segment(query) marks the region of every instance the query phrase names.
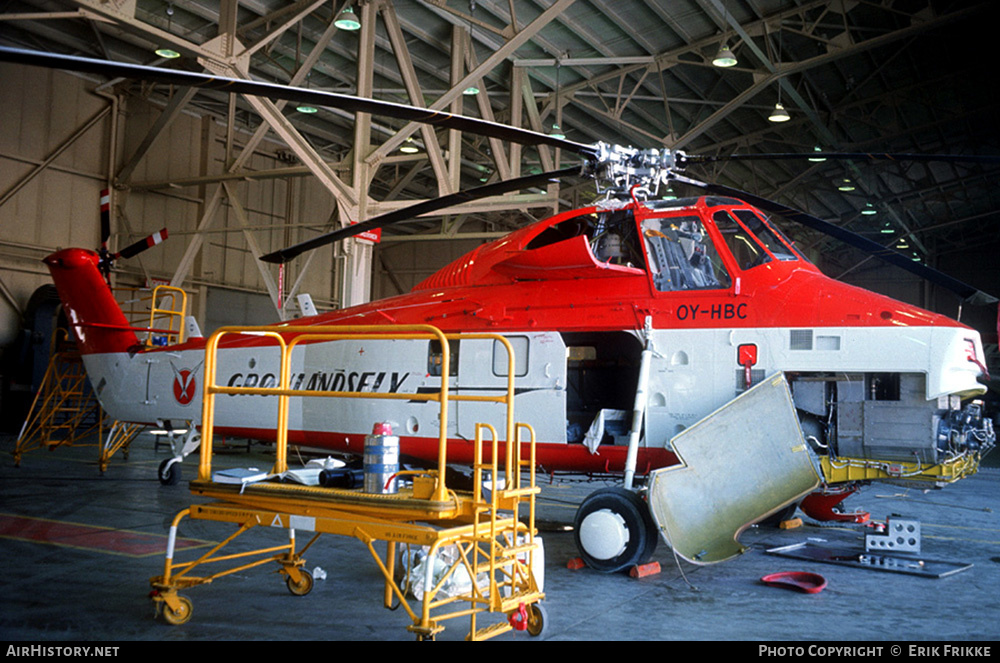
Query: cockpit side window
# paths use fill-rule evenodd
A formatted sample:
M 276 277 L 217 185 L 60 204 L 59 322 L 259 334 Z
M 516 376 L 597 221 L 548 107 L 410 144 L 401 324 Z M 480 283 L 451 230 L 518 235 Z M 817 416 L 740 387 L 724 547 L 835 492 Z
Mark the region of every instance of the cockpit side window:
M 725 240 L 738 267 L 744 271 L 753 268 L 771 261 L 771 257 L 764 249 L 754 235 L 741 225 L 726 211 L 718 211 L 713 216 L 713 220 Z
M 634 216 L 631 209 L 606 211 L 599 213 L 590 240 L 591 251 L 599 262 L 643 269 L 645 266 L 639 240 L 637 236 Z
M 659 291 L 670 291 L 700 289 L 718 289 L 729 288 L 733 283 L 699 217 L 695 216 L 645 219 L 642 223 L 642 230 L 646 245 L 648 263 L 655 288 Z
M 749 210 L 736 210 L 735 213 L 737 217 L 749 231 L 755 235 L 759 240 L 776 259 L 783 261 L 795 260 L 799 257 L 780 239 L 778 235 L 755 214 Z

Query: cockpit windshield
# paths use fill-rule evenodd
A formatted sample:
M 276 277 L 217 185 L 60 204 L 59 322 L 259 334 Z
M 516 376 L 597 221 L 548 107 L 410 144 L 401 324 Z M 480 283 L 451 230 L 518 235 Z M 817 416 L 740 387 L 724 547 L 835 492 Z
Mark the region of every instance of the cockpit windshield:
M 647 218 L 641 224 L 647 250 L 647 259 L 655 288 L 660 291 L 669 291 L 699 289 L 721 289 L 731 287 L 732 281 L 698 215 L 663 218 Z
M 739 220 L 743 222 L 744 226 L 760 240 L 771 254 L 778 260 L 796 260 L 797 256 L 782 240 L 779 236 L 754 213 L 749 210 L 736 210 L 735 213 Z
M 713 219 L 726 242 L 739 268 L 743 270 L 747 270 L 769 262 L 773 259 L 784 261 L 793 261 L 799 259 L 798 255 L 768 226 L 751 210 L 735 210 L 736 219 L 729 211 L 718 211 L 713 215 Z

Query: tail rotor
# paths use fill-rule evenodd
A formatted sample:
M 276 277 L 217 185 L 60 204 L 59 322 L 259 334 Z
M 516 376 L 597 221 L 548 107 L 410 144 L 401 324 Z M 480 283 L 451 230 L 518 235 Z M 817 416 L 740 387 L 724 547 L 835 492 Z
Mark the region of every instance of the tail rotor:
M 110 189 L 101 190 L 100 208 L 101 244 L 98 250 L 100 260 L 98 266 L 110 288 L 110 274 L 115 262 L 119 259 L 129 259 L 166 240 L 168 236 L 168 229 L 164 228 L 134 243 L 115 253 L 109 250 L 107 244 L 111 234 L 110 221 Z

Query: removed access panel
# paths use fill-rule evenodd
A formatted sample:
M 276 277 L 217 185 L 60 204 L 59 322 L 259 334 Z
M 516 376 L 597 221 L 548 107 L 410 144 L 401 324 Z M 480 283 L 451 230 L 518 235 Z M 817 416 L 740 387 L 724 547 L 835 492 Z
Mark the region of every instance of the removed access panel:
M 672 439 L 671 444 L 682 463 L 652 472 L 648 498 L 653 516 L 664 538 L 678 555 L 695 565 L 720 562 L 742 553 L 746 549 L 738 541 L 739 534 L 753 523 L 800 499 L 822 483 L 815 458 L 803 437 L 789 388 L 783 374 L 778 374 L 761 382 Z

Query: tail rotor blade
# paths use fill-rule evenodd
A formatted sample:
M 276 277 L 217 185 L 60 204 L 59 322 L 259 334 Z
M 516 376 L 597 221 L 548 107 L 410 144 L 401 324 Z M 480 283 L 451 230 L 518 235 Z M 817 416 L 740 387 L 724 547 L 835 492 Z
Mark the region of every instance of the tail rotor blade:
M 374 217 L 366 221 L 345 227 L 312 239 L 263 256 L 260 259 L 266 262 L 282 264 L 305 252 L 366 232 L 382 228 L 397 223 L 414 219 L 419 216 L 460 204 L 521 189 L 540 186 L 559 178 L 579 174 L 579 166 L 499 182 L 467 190 L 415 204 L 405 208 Z
M 158 232 L 152 234 L 143 239 L 132 244 L 115 254 L 114 259 L 123 258 L 128 259 L 164 241 L 168 236 L 167 228 L 164 228 Z
M 100 228 L 101 232 L 100 239 L 101 246 L 106 248 L 111 233 L 110 224 L 110 189 L 102 189 L 100 199 Z

